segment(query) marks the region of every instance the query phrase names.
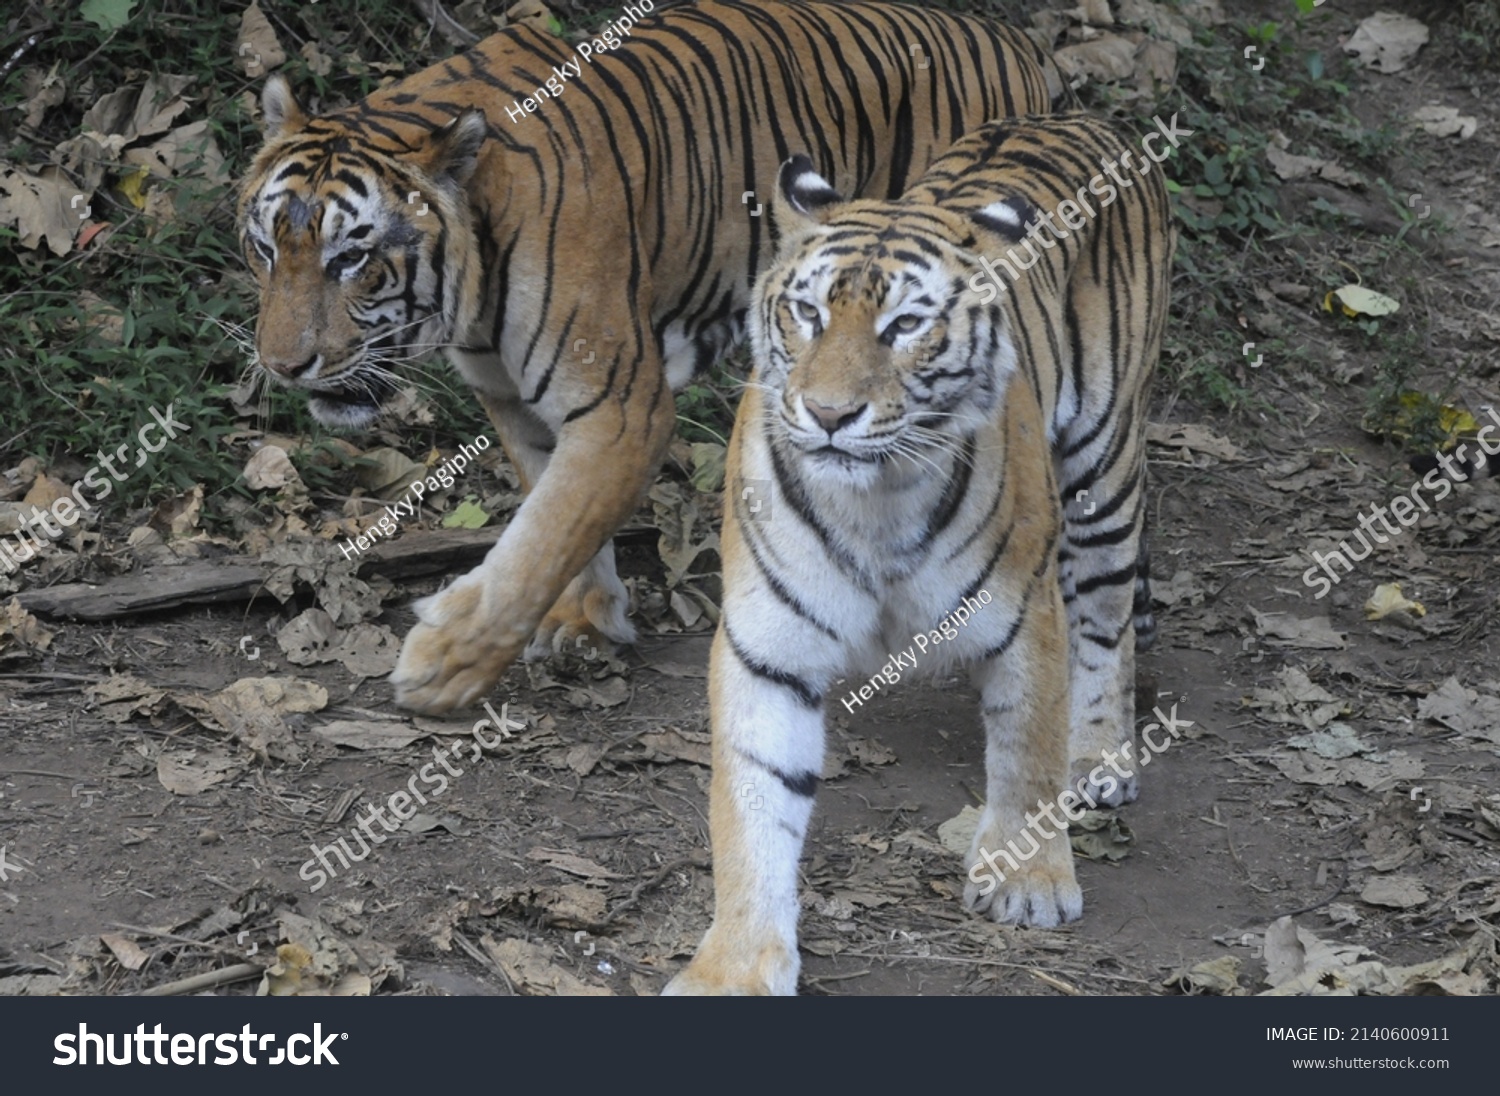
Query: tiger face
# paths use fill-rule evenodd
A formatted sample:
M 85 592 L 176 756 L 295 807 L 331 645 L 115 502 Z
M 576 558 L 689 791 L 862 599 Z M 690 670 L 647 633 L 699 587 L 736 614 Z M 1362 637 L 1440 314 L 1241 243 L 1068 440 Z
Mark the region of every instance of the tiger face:
M 861 488 L 930 472 L 932 451 L 953 450 L 993 417 L 1016 359 L 999 305 L 981 303 L 965 280 L 974 267 L 974 235 L 961 216 L 932 206 L 876 201 L 845 202 L 802 156 L 782 167 L 776 216 L 782 240 L 778 262 L 758 281 L 750 328 L 776 440 L 796 456 L 805 475 Z
M 268 137 L 249 174 L 239 204 L 241 246 L 261 290 L 255 341 L 257 363 L 276 381 L 306 390 L 314 417 L 331 426 L 364 427 L 374 421 L 383 402 L 397 390 L 392 366 L 447 342 L 470 322 L 477 307 L 479 269 L 465 188 L 488 130 L 482 113 L 471 108 L 411 146 L 385 147 L 376 133 L 362 131 L 358 114 L 308 119 L 281 77 L 270 78 L 262 102 Z

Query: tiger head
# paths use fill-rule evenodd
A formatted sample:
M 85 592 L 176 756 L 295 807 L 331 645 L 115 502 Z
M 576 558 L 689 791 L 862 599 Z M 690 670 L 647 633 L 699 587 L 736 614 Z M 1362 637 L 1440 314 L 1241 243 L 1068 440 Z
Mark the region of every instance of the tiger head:
M 773 212 L 780 239 L 777 260 L 757 281 L 748 324 L 772 443 L 795 456 L 805 475 L 863 488 L 932 470 L 941 451 L 955 452 L 994 415 L 1017 361 L 1005 315 L 993 292 L 983 299 L 968 284 L 978 264 L 976 227 L 992 231 L 1022 222 L 1024 203 L 1004 207 L 999 225 L 984 211 L 970 216 L 941 207 L 907 201 L 845 200 L 799 155 L 782 165 Z
M 482 112 L 469 108 L 441 128 L 397 134 L 386 124 L 364 126 L 359 112 L 310 118 L 296 102 L 284 78 L 272 76 L 261 97 L 267 138 L 252 166 L 238 203 L 241 248 L 260 285 L 260 306 L 254 341 L 258 364 L 276 380 L 309 391 L 311 413 L 324 424 L 347 427 L 368 426 L 397 386 L 390 366 L 446 342 L 472 322 L 477 309 L 480 266 L 464 185 L 472 173 L 488 129 Z

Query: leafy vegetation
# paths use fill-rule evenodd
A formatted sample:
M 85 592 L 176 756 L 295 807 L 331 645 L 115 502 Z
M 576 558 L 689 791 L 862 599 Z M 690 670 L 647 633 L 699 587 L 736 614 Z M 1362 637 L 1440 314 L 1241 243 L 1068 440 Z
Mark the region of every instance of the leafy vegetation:
M 225 444 L 248 395 L 238 388 L 247 372 L 246 333 L 253 324 L 254 299 L 233 232 L 233 181 L 261 140 L 252 105 L 263 79 L 246 74 L 237 44 L 240 12 L 198 0 L 87 0 L 79 9 L 33 2 L 9 21 L 0 44 L 0 136 L 7 144 L 3 162 L 39 169 L 83 127 L 84 115 L 105 93 L 162 71 L 193 76 L 191 119 L 205 119 L 226 163 L 222 182 L 190 169 L 148 185 L 114 163 L 94 199 L 92 218 L 113 227 L 65 258 L 17 245 L 14 230 L 0 228 L 11 261 L 0 264 L 0 373 L 5 411 L 0 428 L 0 468 L 32 454 L 49 466 L 68 458 L 84 463 L 149 420 L 149 407 L 171 404 L 193 430 L 172 443 L 115 501 L 132 506 L 200 481 L 211 496 L 235 490 L 240 460 Z M 1312 228 L 1284 217 L 1279 183 L 1266 164 L 1266 148 L 1279 128 L 1298 148 L 1341 156 L 1372 175 L 1404 225 L 1379 258 L 1386 263 L 1433 225 L 1420 222 L 1384 171 L 1398 144 L 1395 131 L 1362 126 L 1351 109 L 1346 60 L 1299 51 L 1289 30 L 1296 20 L 1327 17 L 1298 0 L 1288 3 L 1286 20 L 1224 25 L 1180 51 L 1178 80 L 1149 111 L 1165 117 L 1178 112 L 1193 133 L 1168 163 L 1182 232 L 1172 326 L 1163 372 L 1178 394 L 1228 409 L 1252 409 L 1243 322 L 1268 271 L 1286 262 Z M 357 6 L 269 3 L 264 6 L 290 56 L 282 69 L 316 109 L 356 101 L 383 82 L 453 52 L 404 2 L 377 0 Z M 678 395 L 682 434 L 690 441 L 721 441 L 729 434 L 742 368 L 732 367 Z M 409 373 L 440 410 L 429 441 L 473 436 L 486 420 L 458 378 L 439 361 Z M 326 436 L 297 394 L 265 385 L 257 398 L 260 429 L 318 440 Z M 1500 37 L 1500 0 L 1463 3 L 1456 17 L 1466 42 L 1488 54 Z M 956 0 L 941 6 L 984 13 L 1024 25 L 1035 0 Z M 1306 266 L 1318 298 L 1348 275 L 1333 254 Z M 1149 121 L 1139 105 L 1114 102 L 1109 87 L 1090 86 L 1092 105 Z M 593 25 L 619 7 L 556 5 L 576 25 Z M 1348 213 L 1318 199 L 1308 212 L 1338 234 L 1346 230 Z M 29 118 L 28 107 L 45 86 L 62 89 L 48 110 Z M 1284 364 L 1297 351 L 1264 339 L 1257 348 Z M 1402 379 L 1383 369 L 1376 398 L 1390 400 Z M 1406 315 L 1382 323 L 1383 329 L 1410 337 Z M 1253 45 L 1259 69 L 1244 54 Z

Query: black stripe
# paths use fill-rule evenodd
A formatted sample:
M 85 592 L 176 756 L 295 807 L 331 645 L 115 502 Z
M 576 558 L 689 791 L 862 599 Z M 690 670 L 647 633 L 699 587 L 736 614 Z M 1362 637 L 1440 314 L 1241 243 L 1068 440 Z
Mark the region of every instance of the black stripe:
M 796 675 L 776 669 L 749 654 L 738 642 L 726 621 L 724 625 L 725 632 L 730 648 L 746 669 L 757 676 L 793 693 L 802 705 L 810 710 L 821 711 L 823 698 L 811 685 Z

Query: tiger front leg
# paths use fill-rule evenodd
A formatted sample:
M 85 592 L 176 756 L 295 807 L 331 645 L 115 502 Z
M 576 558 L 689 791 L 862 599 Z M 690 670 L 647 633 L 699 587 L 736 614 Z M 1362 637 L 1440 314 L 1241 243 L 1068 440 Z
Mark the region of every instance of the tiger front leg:
M 977 669 L 973 678 L 980 691 L 986 742 L 986 801 L 968 858 L 968 881 L 964 893 L 965 906 L 998 922 L 1049 928 L 1082 916 L 1082 893 L 1076 881 L 1064 810 L 1058 803 L 1068 769 L 1069 694 L 1068 643 L 1060 590 L 1051 580 L 1032 597 L 1031 608 L 1009 648 Z
M 821 699 L 807 682 L 771 668 L 765 659 L 786 649 L 769 644 L 771 652 L 742 648 L 730 635 L 727 611 L 711 650 L 710 683 L 713 747 L 710 817 L 715 903 L 713 921 L 691 962 L 663 991 L 665 995 L 794 995 L 800 967 L 796 933 L 799 910 L 797 869 L 823 764 L 824 722 Z
M 612 539 L 589 561 L 547 613 L 525 650 L 527 660 L 538 659 L 553 653 L 568 652 L 591 658 L 615 644 L 633 644 L 637 633 L 628 618 L 629 595 L 616 570 Z M 486 362 L 487 381 L 496 391 L 475 390 L 490 417 L 503 447 L 519 479 L 523 495 L 528 495 L 545 472 L 555 445 L 555 435 L 524 403 L 496 358 Z
M 419 620 L 408 635 L 392 677 L 399 705 L 419 712 L 438 713 L 479 702 L 523 651 L 560 597 L 639 504 L 659 466 L 676 422 L 669 389 L 648 379 L 660 361 L 642 362 L 630 402 L 608 400 L 559 430 L 555 450 L 507 529 L 480 565 L 446 589 L 415 604 Z

